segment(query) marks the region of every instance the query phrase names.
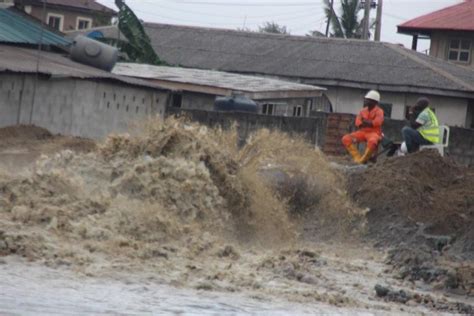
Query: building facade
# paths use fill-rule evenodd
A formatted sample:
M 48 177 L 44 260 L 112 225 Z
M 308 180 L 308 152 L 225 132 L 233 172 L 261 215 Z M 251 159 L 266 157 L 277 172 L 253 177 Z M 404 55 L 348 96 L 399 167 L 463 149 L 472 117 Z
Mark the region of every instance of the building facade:
M 439 58 L 453 62 L 463 66 L 474 68 L 473 54 L 474 52 L 474 32 L 446 32 L 438 31 L 431 34 L 430 55 Z
M 0 44 L 0 127 L 22 124 L 31 124 L 45 128 L 54 133 L 100 139 L 111 133 L 128 132 L 133 125 L 150 117 L 163 116 L 171 91 L 146 81 L 115 75 L 108 72 L 75 62 L 61 54 L 43 51 L 39 52 L 35 49 Z
M 468 127 L 469 128 L 474 128 L 473 119 L 474 100 L 465 98 L 457 98 L 435 95 L 427 93 L 392 92 L 381 90 L 381 105 L 385 112 L 386 117 L 399 120 L 405 119 L 410 106 L 415 104 L 417 100 L 420 96 L 425 96 L 429 98 L 431 102 L 431 106 L 437 115 L 443 125 Z M 328 90 L 327 94 L 329 98 L 335 104 L 335 112 L 340 112 L 353 114 L 357 114 L 360 110 L 363 104 L 363 97 L 368 91 L 364 89 L 337 88 Z
M 145 28 L 158 55 L 168 63 L 203 69 L 209 69 L 274 78 L 327 88 L 318 104 L 312 105 L 321 111 L 356 114 L 362 106 L 363 97 L 368 90 L 375 89 L 381 92 L 383 104 L 387 117 L 399 120 L 404 119 L 409 106 L 413 105 L 417 98 L 423 96 L 429 97 L 437 110 L 441 123 L 453 126 L 474 128 L 474 70 L 406 49 L 395 44 L 369 41 L 254 33 L 229 30 L 149 23 L 145 23 Z
M 128 63 L 118 63 L 113 70 L 114 74 L 149 80 L 174 92 L 167 105 L 176 108 L 214 111 L 214 102 L 216 97 L 240 95 L 256 102 L 258 113 L 268 115 L 303 117 L 309 116 L 311 111 L 317 110 L 318 101 L 326 89 L 313 85 L 308 85 L 258 76 L 252 76 L 218 71 L 186 68 L 148 65 Z
M 398 26 L 398 32 L 413 36 L 413 40 L 412 49 L 416 50 L 418 38 L 422 37 L 431 39 L 429 55 L 474 69 L 473 53 L 474 53 L 474 0 L 464 0 L 462 3 L 439 10 L 419 17 L 406 22 Z
M 141 122 L 151 116 L 164 115 L 167 92 L 145 87 L 134 86 L 112 81 L 71 78 L 53 79 L 43 76 L 37 77 L 33 74 L 22 74 L 0 73 L 0 127 L 22 124 L 34 125 L 46 128 L 53 133 L 100 139 L 113 132 L 128 132 L 134 124 Z
M 115 11 L 93 0 L 70 1 L 64 0 L 15 0 L 15 7 L 39 20 L 43 21 L 51 27 L 61 32 L 88 29 L 99 26 L 110 25 L 113 17 L 117 15 Z

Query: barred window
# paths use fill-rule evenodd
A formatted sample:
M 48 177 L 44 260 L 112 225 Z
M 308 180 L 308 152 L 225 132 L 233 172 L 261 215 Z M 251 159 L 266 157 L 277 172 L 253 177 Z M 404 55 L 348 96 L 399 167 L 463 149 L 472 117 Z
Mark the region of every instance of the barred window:
M 470 62 L 471 48 L 471 41 L 469 40 L 454 39 L 450 41 L 448 55 L 448 60 L 457 62 L 468 63 Z

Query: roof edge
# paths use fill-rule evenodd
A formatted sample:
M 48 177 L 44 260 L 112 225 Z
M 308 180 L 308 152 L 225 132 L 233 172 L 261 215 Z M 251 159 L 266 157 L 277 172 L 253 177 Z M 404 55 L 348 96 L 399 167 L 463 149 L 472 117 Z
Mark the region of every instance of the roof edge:
M 169 91 L 171 90 L 161 86 L 147 81 L 142 79 L 136 78 L 130 78 L 125 76 L 113 75 L 109 77 L 105 77 L 93 76 L 83 77 L 71 75 L 56 75 L 42 71 L 37 72 L 33 71 L 19 71 L 13 70 L 6 68 L 0 68 L 0 76 L 3 74 L 9 74 L 32 75 L 37 75 L 43 76 L 49 79 L 63 79 L 86 80 L 91 80 L 110 81 L 138 87 L 163 91 Z
M 314 79 L 304 80 L 308 84 L 315 84 L 328 87 L 332 86 L 367 90 L 374 89 L 381 91 L 394 92 L 399 92 L 419 94 L 427 94 L 432 95 L 474 99 L 474 92 L 462 92 L 457 90 L 441 89 L 433 89 L 433 88 L 417 86 L 401 85 L 376 84 L 337 80 Z
M 325 88 L 329 86 L 337 86 L 350 88 L 369 89 L 367 90 L 383 87 L 386 91 L 401 92 L 426 93 L 428 90 L 432 95 L 450 96 L 474 99 L 474 89 L 472 92 L 459 90 L 431 88 L 430 87 L 399 84 L 382 84 L 369 82 L 353 81 L 334 79 L 330 79 L 306 77 L 296 77 L 281 75 L 277 77 L 305 84 L 316 85 Z M 232 73 L 259 75 L 258 73 L 252 72 L 237 72 L 233 71 Z M 260 74 L 260 76 L 270 76 L 267 74 Z
M 468 2 L 473 1 L 471 0 L 465 0 L 465 1 L 446 7 L 431 12 L 417 17 L 413 19 L 411 19 L 399 25 L 396 26 L 399 27 L 410 27 L 406 24 L 412 23 L 414 21 L 421 19 L 423 19 L 434 14 L 445 11 L 450 10 L 455 7 L 464 5 Z
M 156 28 L 164 28 L 171 27 L 175 29 L 178 28 L 183 30 L 206 31 L 229 33 L 240 34 L 241 36 L 266 37 L 278 38 L 281 39 L 298 41 L 317 42 L 336 41 L 350 43 L 362 43 L 366 44 L 369 43 L 373 45 L 381 45 L 385 42 L 380 42 L 364 40 L 360 39 L 352 39 L 332 37 L 318 37 L 308 36 L 289 34 L 285 34 L 265 33 L 244 31 L 235 29 L 221 28 L 206 27 L 202 26 L 184 25 L 164 23 L 145 22 L 143 25 L 145 27 Z
M 384 44 L 389 48 L 401 54 L 422 65 L 428 68 L 447 79 L 452 81 L 474 92 L 474 85 L 466 82 L 463 80 L 433 65 L 426 61 L 421 59 L 410 52 L 404 51 L 406 50 L 396 45 L 390 44 Z

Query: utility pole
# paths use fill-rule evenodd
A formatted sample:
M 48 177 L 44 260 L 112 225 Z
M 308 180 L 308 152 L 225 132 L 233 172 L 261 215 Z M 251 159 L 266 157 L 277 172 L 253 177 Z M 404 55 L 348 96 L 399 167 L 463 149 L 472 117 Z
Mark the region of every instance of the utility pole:
M 375 41 L 380 41 L 381 37 L 382 19 L 383 1 L 384 0 L 378 0 L 377 5 L 376 25 L 375 34 Z
M 369 34 L 370 17 L 371 1 L 373 0 L 365 0 L 364 17 L 364 21 L 363 30 L 362 39 L 367 40 L 368 40 Z
M 331 19 L 332 21 L 334 6 L 333 8 L 334 2 L 334 0 L 331 0 L 330 5 L 330 12 L 327 23 L 326 31 L 325 36 L 328 37 L 329 35 L 329 31 L 330 25 Z

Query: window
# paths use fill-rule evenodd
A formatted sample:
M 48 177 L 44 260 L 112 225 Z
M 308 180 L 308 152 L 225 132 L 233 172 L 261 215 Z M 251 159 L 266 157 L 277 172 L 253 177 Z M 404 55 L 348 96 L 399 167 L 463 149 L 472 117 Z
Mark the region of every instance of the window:
M 302 107 L 301 105 L 297 105 L 293 107 L 293 116 L 298 117 L 302 116 Z
M 275 105 L 273 104 L 263 104 L 262 107 L 262 114 L 271 115 L 273 115 L 275 111 Z
M 380 107 L 384 112 L 384 117 L 389 118 L 391 118 L 392 110 L 392 104 L 390 103 L 385 103 L 381 102 L 379 105 Z
M 56 14 L 48 13 L 47 20 L 47 24 L 51 27 L 59 31 L 61 31 L 63 30 L 63 26 L 64 16 Z
M 92 27 L 92 19 L 89 18 L 79 17 L 77 19 L 76 29 L 79 30 L 88 29 Z
M 333 111 L 333 107 L 330 100 L 329 99 L 326 94 L 324 94 L 320 97 L 317 97 L 314 99 L 313 108 L 314 111 L 320 111 L 330 113 L 334 112 Z
M 183 95 L 175 93 L 177 94 L 173 94 L 172 99 L 172 106 L 177 108 L 181 108 L 182 104 L 182 96 Z
M 458 39 L 454 39 L 450 41 L 448 55 L 448 60 L 457 62 L 468 63 L 470 62 L 471 48 L 471 41 L 469 40 Z

